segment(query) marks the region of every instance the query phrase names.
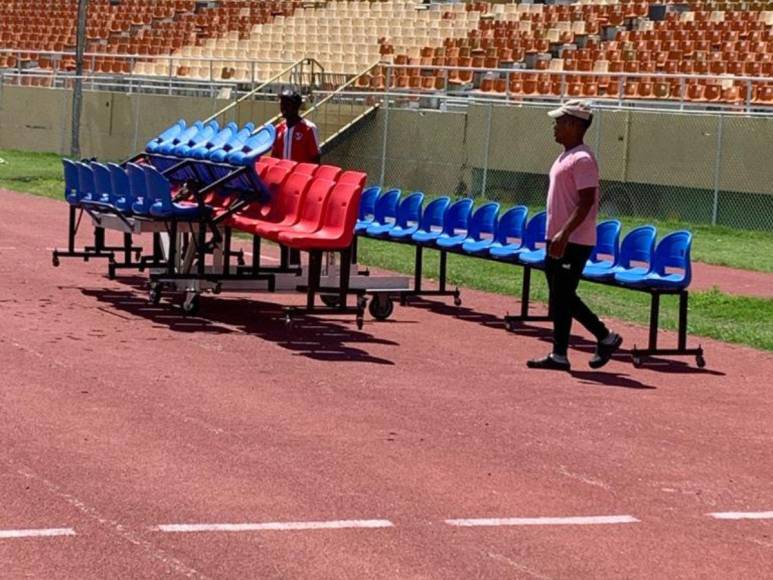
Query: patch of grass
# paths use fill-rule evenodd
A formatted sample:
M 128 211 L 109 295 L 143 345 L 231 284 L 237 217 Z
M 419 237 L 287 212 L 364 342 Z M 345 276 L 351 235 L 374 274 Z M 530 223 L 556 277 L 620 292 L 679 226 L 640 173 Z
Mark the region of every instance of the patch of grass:
M 40 153 L 31 153 L 9 150 L 0 150 L 0 187 L 15 191 L 32 193 L 52 198 L 63 199 L 63 192 L 64 186 L 61 158 L 58 154 Z
M 766 350 L 773 351 L 773 300 L 726 295 L 716 290 L 690 293 L 689 333 Z M 513 296 L 513 312 L 517 311 L 522 281 L 522 269 L 516 266 L 449 254 L 448 267 L 448 280 L 453 285 Z M 648 326 L 650 297 L 646 294 L 582 281 L 579 292 L 588 305 L 601 316 L 612 317 Z M 410 246 L 360 238 L 358 258 L 363 264 L 409 274 L 413 271 L 414 249 Z M 677 326 L 677 297 L 666 296 L 661 299 L 661 328 L 675 330 Z M 547 285 L 541 272 L 535 272 L 532 278 L 532 300 L 547 302 Z M 425 277 L 438 279 L 437 252 L 425 251 Z

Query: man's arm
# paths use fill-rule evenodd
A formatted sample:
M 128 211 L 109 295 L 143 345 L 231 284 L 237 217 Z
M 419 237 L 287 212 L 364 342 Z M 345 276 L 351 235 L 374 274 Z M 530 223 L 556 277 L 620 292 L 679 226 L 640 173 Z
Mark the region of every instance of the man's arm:
M 570 236 L 586 218 L 590 211 L 595 201 L 596 186 L 579 190 L 579 202 L 577 206 L 571 214 L 568 220 L 556 235 L 552 238 L 550 246 L 550 256 L 557 259 L 562 257 L 565 251 Z

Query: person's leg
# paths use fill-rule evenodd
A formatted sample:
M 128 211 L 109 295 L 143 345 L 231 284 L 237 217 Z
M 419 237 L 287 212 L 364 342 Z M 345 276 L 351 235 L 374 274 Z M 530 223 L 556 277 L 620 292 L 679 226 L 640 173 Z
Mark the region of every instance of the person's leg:
M 546 357 L 529 360 L 527 365 L 531 368 L 562 370 L 570 370 L 570 364 L 567 357 L 568 344 L 572 321 L 572 301 L 580 276 L 574 276 L 569 255 L 565 254 L 561 259 L 546 258 L 545 270 L 548 283 L 549 295 L 549 314 L 553 324 L 553 348 L 551 354 Z

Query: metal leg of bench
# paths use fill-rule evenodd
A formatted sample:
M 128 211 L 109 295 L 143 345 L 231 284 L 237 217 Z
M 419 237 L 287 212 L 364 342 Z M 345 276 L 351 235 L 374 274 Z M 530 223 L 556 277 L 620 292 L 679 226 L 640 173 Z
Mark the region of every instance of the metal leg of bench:
M 651 293 L 651 306 L 649 330 L 649 339 L 648 350 L 653 351 L 657 350 L 658 331 L 660 303 L 660 294 L 656 292 Z
M 414 291 L 421 292 L 422 288 L 423 264 L 423 247 L 417 244 L 415 255 L 415 262 L 414 285 Z
M 688 297 L 688 291 L 684 290 L 679 295 L 679 310 L 678 333 L 678 349 L 682 351 L 686 350 L 687 334 Z
M 344 310 L 347 308 L 347 298 L 349 291 L 351 266 L 352 264 L 351 256 L 352 252 L 351 248 L 346 248 L 341 252 L 340 277 L 339 288 L 340 286 L 339 297 L 339 307 Z
M 322 261 L 323 253 L 318 250 L 313 250 L 309 252 L 308 278 L 307 285 L 307 301 L 306 308 L 311 311 L 314 307 L 315 296 L 320 285 Z
M 509 330 L 513 330 L 513 324 L 517 322 L 530 321 L 551 321 L 550 315 L 529 315 L 531 276 L 532 267 L 524 266 L 523 271 L 521 299 L 521 311 L 519 315 L 508 315 L 504 317 L 505 324 Z
M 447 254 L 444 250 L 440 250 L 439 278 L 439 288 L 440 292 L 446 292 L 447 263 Z

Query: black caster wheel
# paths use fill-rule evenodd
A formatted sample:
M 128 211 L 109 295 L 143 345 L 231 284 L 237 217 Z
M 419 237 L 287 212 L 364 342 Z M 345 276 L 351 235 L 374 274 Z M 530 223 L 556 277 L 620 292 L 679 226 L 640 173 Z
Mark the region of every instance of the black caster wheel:
M 246 264 L 243 254 L 238 254 L 237 257 L 237 264 L 240 266 L 245 266 Z
M 111 263 L 108 267 L 108 277 L 110 280 L 114 280 L 116 276 L 115 268 Z
M 135 251 L 135 261 L 140 261 L 142 257 L 142 251 L 138 250 L 139 251 Z
M 515 323 L 511 321 L 506 321 L 505 323 L 505 327 L 508 332 L 515 332 Z
M 294 326 L 294 322 L 292 317 L 289 313 L 285 313 L 283 323 L 284 321 L 285 328 L 288 330 L 292 330 Z
M 148 295 L 148 300 L 150 304 L 155 306 L 160 303 L 162 294 L 160 288 L 150 288 Z
M 377 320 L 386 320 L 391 316 L 394 310 L 394 302 L 389 296 L 382 294 L 376 294 L 369 303 L 368 310 L 372 317 Z
M 454 305 L 458 307 L 461 306 L 462 302 L 461 297 L 457 295 L 455 296 L 454 297 Z
M 359 315 L 358 315 L 356 319 L 356 323 L 357 327 L 358 330 L 362 330 L 362 329 L 364 325 L 364 317 Z
M 706 366 L 706 362 L 704 356 L 699 354 L 700 355 L 696 355 L 696 364 L 698 368 L 703 368 Z
M 200 304 L 200 299 L 198 294 L 194 293 L 189 293 L 183 302 L 182 307 L 184 313 L 188 315 L 194 315 L 198 312 Z
M 638 369 L 642 367 L 643 366 L 643 362 L 641 357 L 639 356 L 633 356 L 633 366 Z
M 217 283 L 213 288 L 212 290 L 213 294 L 218 295 L 222 292 L 222 285 L 219 283 Z
M 324 294 L 320 296 L 321 301 L 327 306 L 333 308 L 340 306 L 340 296 L 328 294 Z
M 89 256 L 88 255 L 84 256 L 84 262 L 89 262 L 90 260 Z
M 52 257 L 52 263 L 53 267 L 59 267 L 60 265 L 60 261 L 58 255 L 54 254 Z

